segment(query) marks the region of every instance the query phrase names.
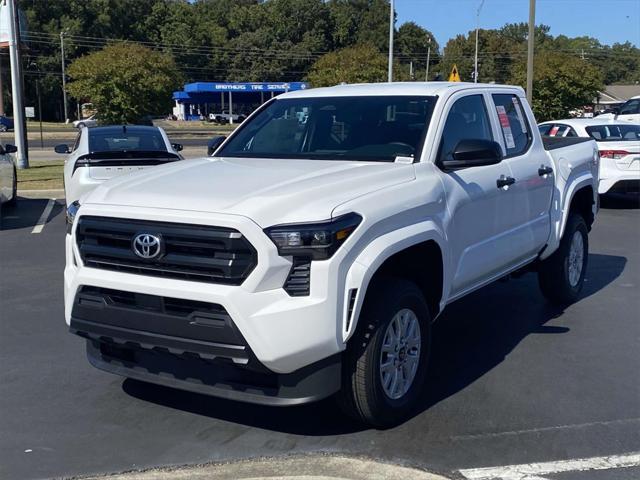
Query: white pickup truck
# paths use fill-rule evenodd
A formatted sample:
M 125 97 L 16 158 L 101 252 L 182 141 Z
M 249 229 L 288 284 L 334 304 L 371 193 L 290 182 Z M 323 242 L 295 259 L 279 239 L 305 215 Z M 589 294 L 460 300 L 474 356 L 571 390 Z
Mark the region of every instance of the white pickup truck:
M 542 292 L 549 301 L 564 304 L 578 299 L 588 262 L 588 234 L 597 212 L 598 150 L 593 139 L 542 139 L 521 88 L 505 86 L 457 83 L 397 83 L 337 86 L 283 94 L 264 104 L 218 147 L 213 157 L 173 163 L 108 181 L 69 208 L 64 279 L 66 321 L 71 331 L 87 339 L 88 360 L 100 369 L 128 377 L 225 398 L 270 405 L 295 405 L 335 395 L 346 412 L 373 426 L 393 425 L 412 413 L 424 384 L 429 355 L 431 324 L 449 303 L 512 272 L 537 271 Z

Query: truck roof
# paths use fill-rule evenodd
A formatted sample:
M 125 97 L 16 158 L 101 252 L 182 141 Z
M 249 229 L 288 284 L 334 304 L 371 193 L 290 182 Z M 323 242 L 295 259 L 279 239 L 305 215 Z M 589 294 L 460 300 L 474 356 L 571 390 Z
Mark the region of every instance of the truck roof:
M 454 93 L 460 90 L 477 89 L 481 90 L 488 89 L 510 89 L 520 95 L 525 95 L 522 87 L 505 85 L 460 82 L 385 82 L 382 83 L 344 84 L 328 87 L 314 88 L 281 94 L 278 98 L 300 98 L 342 96 L 360 96 L 393 95 L 433 96 Z

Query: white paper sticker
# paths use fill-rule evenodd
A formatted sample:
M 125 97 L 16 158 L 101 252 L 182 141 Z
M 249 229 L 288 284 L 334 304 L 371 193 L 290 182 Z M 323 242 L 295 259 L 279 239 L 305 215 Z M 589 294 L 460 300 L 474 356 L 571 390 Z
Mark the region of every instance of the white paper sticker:
M 503 133 L 506 145 L 509 150 L 515 148 L 515 143 L 514 139 L 510 125 L 509 119 L 506 113 L 505 107 L 501 105 L 496 105 L 496 109 L 498 114 L 500 123 Z
M 521 126 L 522 133 L 527 133 L 527 129 L 525 120 L 522 112 L 520 103 L 516 97 L 512 97 L 512 101 L 516 111 L 517 116 Z

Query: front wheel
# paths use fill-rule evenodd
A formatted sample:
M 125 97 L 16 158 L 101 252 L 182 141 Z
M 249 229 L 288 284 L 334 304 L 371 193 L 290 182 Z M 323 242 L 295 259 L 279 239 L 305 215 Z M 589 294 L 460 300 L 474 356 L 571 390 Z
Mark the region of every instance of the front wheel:
M 577 214 L 570 214 L 560 245 L 557 251 L 541 263 L 538 273 L 539 285 L 544 296 L 552 303 L 558 305 L 566 305 L 576 301 L 583 287 L 588 261 L 588 232 L 586 224 L 582 216 Z
M 339 397 L 340 405 L 347 414 L 369 425 L 382 428 L 395 425 L 407 417 L 416 408 L 425 378 L 430 347 L 430 333 L 431 321 L 428 309 L 422 293 L 414 283 L 402 279 L 390 278 L 378 281 L 368 292 L 357 329 L 345 354 L 343 366 L 343 385 Z

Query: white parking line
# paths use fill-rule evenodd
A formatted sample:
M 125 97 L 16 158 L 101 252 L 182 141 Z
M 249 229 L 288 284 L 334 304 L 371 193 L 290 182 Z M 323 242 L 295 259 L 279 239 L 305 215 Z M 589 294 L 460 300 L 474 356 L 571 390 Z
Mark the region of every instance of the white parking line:
M 593 470 L 604 470 L 636 467 L 640 467 L 640 452 L 632 452 L 627 454 L 550 462 L 537 463 L 461 470 L 459 472 L 466 478 L 470 480 L 547 480 L 543 475 L 555 474 L 565 472 L 579 472 Z
M 47 221 L 55 203 L 55 198 L 49 200 L 36 224 L 33 229 L 31 233 L 33 234 L 37 234 L 41 233 Z

